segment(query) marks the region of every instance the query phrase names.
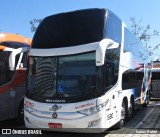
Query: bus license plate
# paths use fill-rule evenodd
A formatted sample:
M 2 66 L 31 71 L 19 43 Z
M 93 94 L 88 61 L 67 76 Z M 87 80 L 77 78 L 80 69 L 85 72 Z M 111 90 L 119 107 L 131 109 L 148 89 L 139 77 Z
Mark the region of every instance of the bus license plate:
M 60 123 L 48 123 L 48 127 L 51 128 L 62 128 L 62 124 Z

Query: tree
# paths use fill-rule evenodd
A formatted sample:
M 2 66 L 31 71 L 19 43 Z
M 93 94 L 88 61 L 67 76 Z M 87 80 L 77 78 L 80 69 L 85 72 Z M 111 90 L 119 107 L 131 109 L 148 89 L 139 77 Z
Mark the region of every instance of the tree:
M 148 26 L 143 26 L 141 25 L 142 21 L 142 19 L 137 22 L 135 18 L 133 17 L 130 18 L 131 24 L 130 29 L 133 34 L 139 39 L 139 41 L 143 43 L 146 48 L 147 51 L 149 55 L 148 59 L 153 59 L 156 54 L 155 53 L 156 49 L 157 51 L 160 45 L 160 43 L 155 45 L 150 45 L 150 42 L 151 38 L 155 37 L 156 36 L 160 36 L 159 33 L 159 31 L 155 30 L 151 30 L 150 24 L 146 25 Z
M 31 26 L 31 32 L 35 32 L 38 26 L 42 20 L 43 19 L 34 19 L 29 22 Z

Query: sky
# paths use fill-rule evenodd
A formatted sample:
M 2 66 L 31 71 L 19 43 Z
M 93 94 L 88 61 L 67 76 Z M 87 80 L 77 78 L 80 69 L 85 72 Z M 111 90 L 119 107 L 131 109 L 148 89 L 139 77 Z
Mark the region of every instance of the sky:
M 76 10 L 80 9 L 93 8 L 104 8 L 109 9 L 119 16 L 128 27 L 129 28 L 131 24 L 130 17 L 135 17 L 137 21 L 141 20 L 142 18 L 142 25 L 145 26 L 149 24 L 150 24 L 152 30 L 158 30 L 160 33 L 160 0 L 131 0 L 133 1 L 125 0 L 11 0 L 1 0 L 0 17 L 0 32 L 15 33 L 22 35 L 26 37 L 32 38 L 34 34 L 31 30 L 31 26 L 28 21 L 35 19 L 34 18 L 42 19 L 41 18 L 58 13 Z M 153 45 L 160 41 L 160 38 L 154 37 L 152 40 Z

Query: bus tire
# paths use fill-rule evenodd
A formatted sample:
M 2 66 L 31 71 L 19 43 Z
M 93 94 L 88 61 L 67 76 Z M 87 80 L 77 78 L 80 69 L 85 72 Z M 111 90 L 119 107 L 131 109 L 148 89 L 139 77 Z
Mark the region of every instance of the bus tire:
M 124 123 L 122 122 L 125 122 L 121 120 L 113 126 L 113 129 L 119 129 L 123 127 Z
M 135 110 L 134 97 L 132 95 L 131 98 L 130 105 L 128 110 L 129 112 L 128 111 L 129 115 L 129 119 L 130 118 L 134 115 Z
M 149 93 L 149 101 L 151 101 L 152 94 L 152 90 L 150 88 Z
M 149 105 L 150 98 L 150 96 L 149 92 L 151 91 L 147 91 L 147 94 L 145 104 L 144 102 L 143 106 L 146 107 Z
M 22 101 L 19 106 L 18 113 L 17 123 L 20 124 L 24 124 L 24 101 Z
M 129 120 L 128 106 L 128 102 L 126 98 L 124 98 L 121 106 L 121 120 L 113 126 L 113 128 L 118 129 L 119 129 L 124 126 L 125 122 Z

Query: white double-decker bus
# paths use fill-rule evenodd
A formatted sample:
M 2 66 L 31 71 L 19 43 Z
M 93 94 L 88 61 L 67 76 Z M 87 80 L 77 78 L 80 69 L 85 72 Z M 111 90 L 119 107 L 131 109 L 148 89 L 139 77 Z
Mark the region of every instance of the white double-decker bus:
M 86 132 L 91 131 L 92 133 L 96 129 L 103 131 L 113 126 L 120 128 L 132 115 L 135 109 L 139 105 L 147 105 L 149 102 L 149 85 L 150 73 L 148 65 L 142 58 L 142 54 L 146 54 L 144 48 L 134 37 L 128 30 L 122 21 L 112 12 L 106 9 L 87 9 L 58 14 L 46 17 L 40 24 L 37 29 L 33 38 L 32 47 L 29 51 L 29 57 L 26 95 L 24 104 L 25 124 L 27 128 L 44 128 L 50 130 L 54 130 L 80 132 L 82 131 Z

